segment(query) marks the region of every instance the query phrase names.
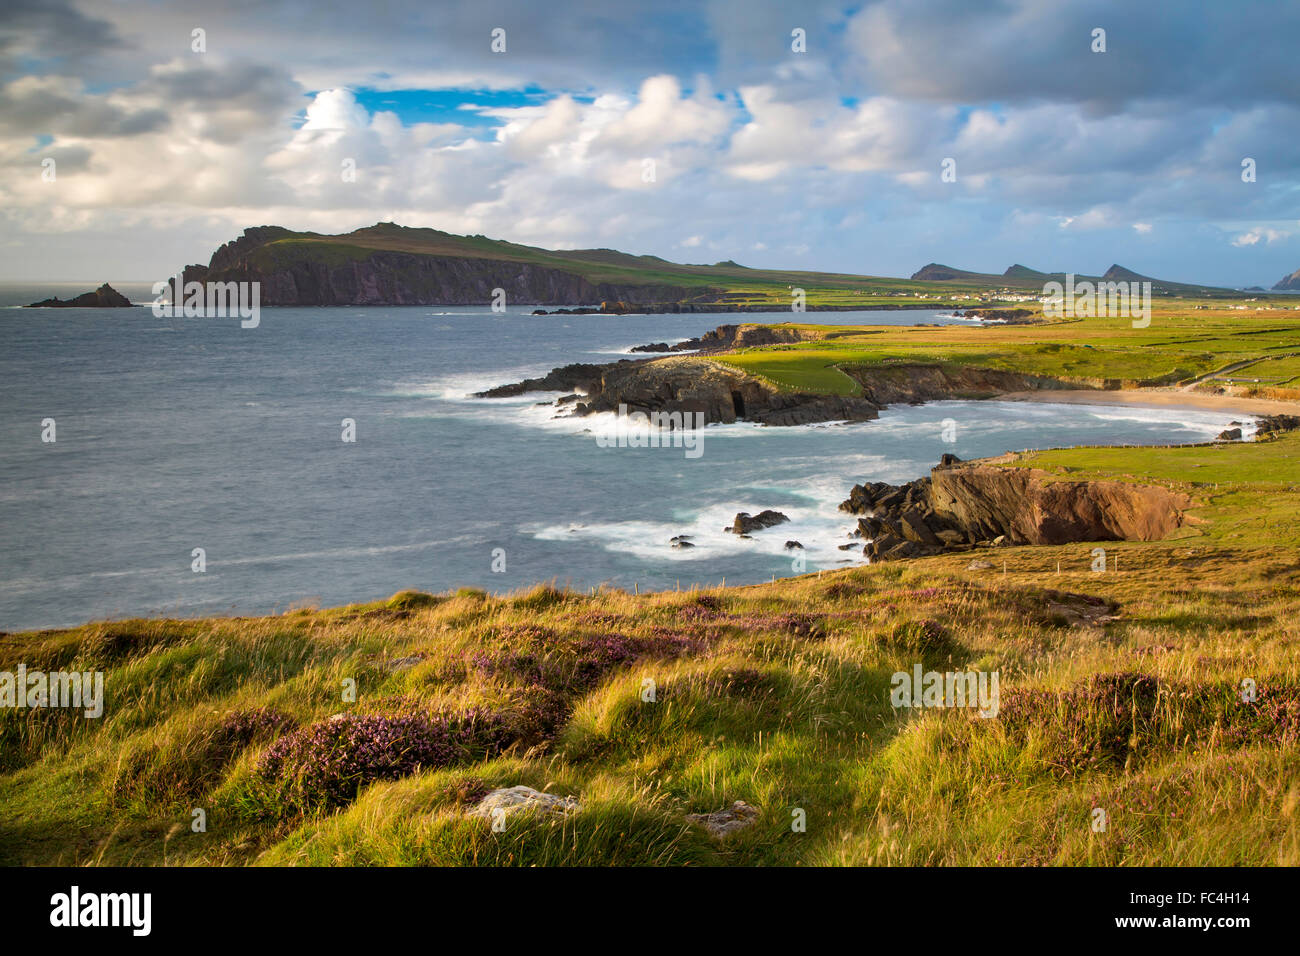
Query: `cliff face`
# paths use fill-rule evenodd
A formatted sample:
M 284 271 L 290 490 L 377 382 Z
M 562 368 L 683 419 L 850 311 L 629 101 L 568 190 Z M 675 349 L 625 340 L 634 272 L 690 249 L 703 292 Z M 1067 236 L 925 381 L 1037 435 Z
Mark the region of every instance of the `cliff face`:
M 868 540 L 863 551 L 875 561 L 967 550 L 981 544 L 1055 544 L 1117 540 L 1160 540 L 1182 525 L 1191 498 L 1159 486 L 1136 485 L 1113 481 L 1078 481 L 1050 480 L 1047 472 L 975 462 L 963 463 L 948 455 L 929 477 L 900 486 L 877 483 L 855 486 L 840 509 L 860 516 L 857 532 Z
M 975 464 L 933 469 L 931 476 L 930 500 L 936 514 L 987 539 L 1005 536 L 1013 543 L 1059 544 L 1083 541 L 1128 540 L 1152 541 L 1164 538 L 1183 523 L 1183 510 L 1192 504 L 1188 497 L 1159 486 L 1136 485 L 1113 481 L 1048 481 L 1046 473 L 1036 470 Z
M 908 364 L 863 366 L 846 366 L 841 369 L 862 386 L 865 396 L 878 405 L 931 401 L 960 398 L 987 398 L 1012 392 L 1077 387 L 1052 378 L 982 368 Z
M 609 300 L 642 303 L 685 298 L 688 290 L 668 285 L 625 285 L 590 281 L 581 275 L 527 262 L 467 256 L 441 255 L 307 243 L 267 245 L 295 234 L 278 226 L 248 228 L 242 237 L 218 248 L 208 265 L 186 266 L 183 281 L 259 281 L 262 305 L 484 305 L 492 303 L 495 289 L 504 289 L 507 303 L 582 304 Z

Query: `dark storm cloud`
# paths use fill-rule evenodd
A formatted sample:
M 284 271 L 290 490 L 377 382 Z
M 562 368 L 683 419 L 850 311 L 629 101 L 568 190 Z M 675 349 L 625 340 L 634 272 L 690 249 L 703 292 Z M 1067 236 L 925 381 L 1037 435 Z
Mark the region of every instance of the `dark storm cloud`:
M 1041 100 L 1087 104 L 1097 111 L 1116 110 L 1135 101 L 1154 99 L 1182 101 L 1197 106 L 1234 106 L 1300 102 L 1295 42 L 1300 32 L 1300 4 L 1257 0 L 1194 2 L 1187 0 L 1087 0 L 974 4 L 964 0 L 886 0 L 868 5 L 852 18 L 846 47 L 858 58 L 858 74 L 877 90 L 898 95 L 955 102 L 1017 102 Z M 1092 30 L 1105 29 L 1106 53 L 1092 52 Z
M 125 46 L 110 22 L 84 14 L 68 0 L 5 0 L 0 13 L 0 76 L 8 77 L 21 67 L 36 65 L 46 68 L 75 68 L 78 61 Z
M 127 109 L 99 100 L 87 99 L 63 83 L 19 80 L 0 90 L 0 129 L 9 135 L 66 135 L 85 138 L 130 136 L 151 132 L 165 127 L 168 121 L 168 112 L 158 108 Z

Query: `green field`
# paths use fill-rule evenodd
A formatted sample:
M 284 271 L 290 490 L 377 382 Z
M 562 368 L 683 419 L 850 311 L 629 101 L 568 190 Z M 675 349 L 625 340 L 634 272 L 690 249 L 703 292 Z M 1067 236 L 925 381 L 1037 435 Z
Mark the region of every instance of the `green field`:
M 1177 301 L 1155 306 L 1149 328 L 1133 329 L 1130 319 L 1106 318 L 1058 320 L 1036 325 L 917 327 L 799 326 L 820 338 L 811 342 L 751 348 L 719 358 L 724 363 L 770 380 L 783 389 L 851 394 L 858 389 L 842 369 L 898 363 L 945 364 L 989 368 L 1046 376 L 1089 386 L 1142 387 L 1178 385 L 1242 362 L 1287 355 L 1265 365 L 1278 377 L 1297 367 L 1294 353 L 1300 350 L 1300 311 L 1284 309 L 1245 313 L 1226 309 L 1199 311 Z

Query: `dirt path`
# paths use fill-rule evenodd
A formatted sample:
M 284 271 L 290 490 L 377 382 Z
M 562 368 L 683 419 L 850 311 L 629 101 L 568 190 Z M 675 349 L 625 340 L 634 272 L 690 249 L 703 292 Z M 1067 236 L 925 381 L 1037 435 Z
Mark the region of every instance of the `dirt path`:
M 1206 381 L 1258 363 L 1265 360 L 1258 358 L 1252 358 L 1206 374 L 1195 379 L 1181 387 L 1180 391 L 1185 392 L 1190 392 L 1199 384 Z

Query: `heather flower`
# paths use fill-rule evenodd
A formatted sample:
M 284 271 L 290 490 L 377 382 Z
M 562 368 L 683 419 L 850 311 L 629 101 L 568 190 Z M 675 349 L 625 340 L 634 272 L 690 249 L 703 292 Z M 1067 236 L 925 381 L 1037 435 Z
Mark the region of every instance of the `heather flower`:
M 432 715 L 412 713 L 389 716 L 347 714 L 313 724 L 280 739 L 263 754 L 257 770 L 263 778 L 279 788 L 285 799 L 302 807 L 341 805 L 352 800 L 363 786 L 378 780 L 393 780 L 420 771 L 493 754 L 505 746 L 510 736 L 503 717 L 480 708 L 458 714 Z

